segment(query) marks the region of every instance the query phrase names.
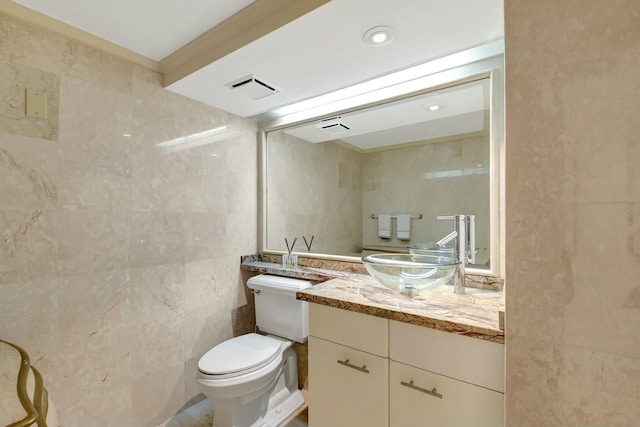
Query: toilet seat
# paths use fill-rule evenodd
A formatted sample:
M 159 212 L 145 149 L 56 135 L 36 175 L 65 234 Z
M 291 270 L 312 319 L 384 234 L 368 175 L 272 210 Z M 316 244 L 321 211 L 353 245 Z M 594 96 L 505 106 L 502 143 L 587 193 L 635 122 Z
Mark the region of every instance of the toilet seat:
M 199 372 L 212 379 L 221 379 L 234 377 L 247 374 L 258 370 L 268 365 L 282 353 L 282 341 L 266 336 L 252 333 L 233 338 L 217 345 L 200 358 L 198 365 Z

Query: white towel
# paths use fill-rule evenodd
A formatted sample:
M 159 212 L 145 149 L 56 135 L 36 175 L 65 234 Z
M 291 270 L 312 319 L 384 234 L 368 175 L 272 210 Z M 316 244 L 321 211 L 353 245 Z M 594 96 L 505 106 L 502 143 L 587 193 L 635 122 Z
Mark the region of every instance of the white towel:
M 410 240 L 411 226 L 411 215 L 397 215 L 397 238 L 400 240 Z
M 391 238 L 391 215 L 387 214 L 378 214 L 378 235 L 380 238 L 387 239 Z

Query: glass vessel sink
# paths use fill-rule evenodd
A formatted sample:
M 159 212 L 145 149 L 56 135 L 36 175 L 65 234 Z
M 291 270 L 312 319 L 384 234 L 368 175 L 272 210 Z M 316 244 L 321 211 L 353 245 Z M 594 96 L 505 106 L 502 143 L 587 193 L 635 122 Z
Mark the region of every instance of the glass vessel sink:
M 453 257 L 452 251 L 450 255 L 432 255 L 394 254 L 374 254 L 363 257 L 362 262 L 370 275 L 389 288 L 408 294 L 415 294 L 421 291 L 451 281 L 458 270 L 460 262 Z

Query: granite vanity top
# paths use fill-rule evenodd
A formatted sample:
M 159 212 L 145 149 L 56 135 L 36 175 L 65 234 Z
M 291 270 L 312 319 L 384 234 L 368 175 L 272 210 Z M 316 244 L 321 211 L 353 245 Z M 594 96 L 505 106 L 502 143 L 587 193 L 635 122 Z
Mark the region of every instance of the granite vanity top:
M 416 296 L 404 295 L 383 286 L 371 276 L 358 274 L 348 274 L 313 286 L 297 293 L 297 299 L 399 321 L 475 338 L 504 344 L 504 331 L 499 328 L 499 312 L 504 310 L 503 293 L 498 291 L 466 288 L 467 295 L 460 296 L 453 294 L 453 288 L 449 285 L 442 285 Z
M 489 287 L 489 289 L 467 287 L 465 296 L 454 295 L 451 285 L 442 285 L 416 296 L 403 295 L 384 286 L 367 274 L 362 274 L 363 266 L 342 263 L 337 269 L 320 268 L 326 265 L 300 266 L 294 269 L 283 269 L 281 265 L 273 262 L 266 261 L 256 256 L 243 258 L 241 266 L 244 270 L 304 279 L 320 283 L 297 293 L 297 299 L 347 310 L 376 316 L 493 342 L 504 343 L 504 328 L 502 321 L 504 310 L 504 301 L 501 280 L 499 290 L 493 289 L 494 284 L 490 278 L 485 284 L 474 280 L 475 284 Z

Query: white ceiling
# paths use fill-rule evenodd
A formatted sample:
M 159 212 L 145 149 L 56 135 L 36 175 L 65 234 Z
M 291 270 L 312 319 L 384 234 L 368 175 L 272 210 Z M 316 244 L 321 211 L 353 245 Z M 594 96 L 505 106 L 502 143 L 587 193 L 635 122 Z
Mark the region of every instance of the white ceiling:
M 192 40 L 253 2 L 252 0 L 110 0 L 12 0 L 15 2 L 147 57 L 156 61 L 160 61 Z
M 452 53 L 503 38 L 503 0 L 333 0 L 328 3 L 174 83 L 168 89 L 244 117 L 257 116 L 276 108 L 349 86 Z M 253 2 L 248 0 L 112 0 L 107 2 L 95 0 L 13 0 L 28 7 L 148 57 L 158 61 Z M 224 86 L 229 82 L 251 74 L 275 87 L 279 93 L 255 101 Z M 370 27 L 387 24 L 396 30 L 396 38 L 391 44 L 380 47 L 370 47 L 361 40 L 363 35 Z

